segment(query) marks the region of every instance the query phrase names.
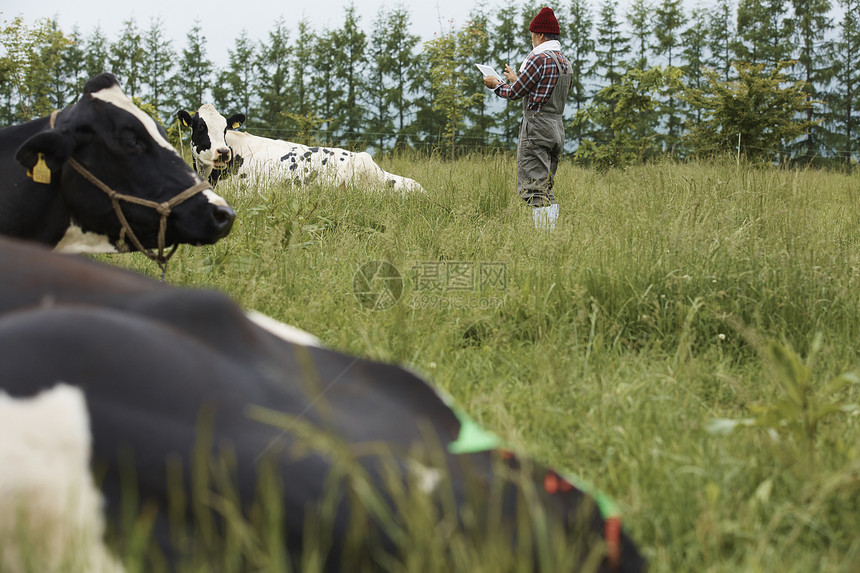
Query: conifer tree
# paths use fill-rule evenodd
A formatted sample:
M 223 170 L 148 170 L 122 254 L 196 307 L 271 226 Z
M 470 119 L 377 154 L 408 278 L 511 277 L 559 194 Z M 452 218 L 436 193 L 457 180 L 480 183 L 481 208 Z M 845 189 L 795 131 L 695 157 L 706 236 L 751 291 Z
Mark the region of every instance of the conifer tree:
M 410 31 L 411 19 L 409 11 L 401 4 L 386 13 L 385 20 L 386 32 L 383 38 L 385 57 L 381 59 L 379 64 L 387 83 L 386 96 L 397 132 L 395 147 L 405 143 L 404 131 L 407 125 L 407 121 L 411 115 L 416 93 L 415 86 L 424 73 L 418 62 L 417 48 L 421 38 Z
M 73 82 L 69 80 L 67 73 L 68 61 L 66 56 L 73 44 L 72 39 L 65 36 L 56 20 L 51 19 L 46 21 L 36 67 L 43 67 L 44 73 L 44 94 L 52 109 L 61 109 L 73 101 L 77 96 L 71 92 Z
M 292 113 L 306 116 L 314 113 L 314 107 L 310 92 L 310 85 L 313 80 L 313 68 L 312 63 L 314 43 L 313 42 L 314 34 L 308 19 L 301 19 L 297 26 L 297 36 L 291 54 L 291 63 L 290 70 L 291 74 L 290 89 L 292 100 L 290 108 Z
M 654 24 L 657 43 L 655 47 L 655 53 L 666 57 L 668 66 L 674 66 L 674 58 L 680 48 L 681 42 L 681 32 L 688 21 L 683 11 L 681 0 L 661 0 L 655 12 Z
M 352 2 L 345 10 L 343 26 L 338 30 L 334 37 L 333 49 L 335 58 L 335 80 L 343 86 L 343 96 L 334 102 L 334 116 L 341 131 L 341 141 L 348 147 L 355 147 L 363 136 L 362 131 L 366 112 L 359 101 L 359 94 L 364 87 L 364 76 L 366 69 L 365 53 L 367 45 L 366 33 L 359 28 L 360 16 L 356 10 L 355 6 Z
M 390 57 L 386 49 L 384 39 L 388 31 L 387 15 L 384 8 L 380 8 L 372 25 L 372 31 L 367 50 L 367 54 L 370 61 L 367 86 L 362 99 L 368 104 L 367 111 L 366 125 L 369 135 L 374 139 L 377 149 L 381 151 L 385 150 L 388 134 L 393 128 L 393 120 L 389 107 L 386 69 L 389 65 Z
M 713 7 L 708 11 L 709 24 L 707 45 L 710 56 L 705 60 L 708 65 L 719 72 L 724 81 L 729 81 L 732 70 L 732 62 L 734 58 L 735 48 L 737 44 L 735 26 L 735 8 L 732 0 L 717 0 Z
M 574 116 L 585 104 L 590 97 L 585 83 L 589 77 L 588 65 L 593 57 L 595 44 L 592 36 L 593 32 L 593 18 L 586 0 L 571 0 L 567 19 L 569 23 L 563 31 L 562 40 L 563 50 L 571 65 L 573 78 L 570 95 L 571 100 L 568 104 Z M 582 140 L 583 132 L 570 121 L 566 125 L 567 136 L 573 139 L 579 144 Z
M 254 63 L 258 57 L 254 42 L 249 38 L 247 30 L 242 29 L 233 44 L 233 48 L 228 50 L 228 62 L 226 67 L 218 73 L 218 80 L 212 89 L 213 98 L 217 109 L 227 116 L 240 112 L 246 115 L 247 122 L 253 125 L 256 119 L 253 114 L 259 102 L 255 96 L 257 89 L 257 83 Z
M 65 36 L 56 20 L 47 18 L 39 29 L 38 38 L 36 46 L 36 57 L 30 61 L 28 81 L 37 95 L 37 104 L 34 110 L 36 116 L 46 115 L 56 109 L 61 109 L 74 100 L 76 94 L 72 94 L 66 79 L 65 66 L 63 55 L 71 44 L 71 40 Z
M 618 15 L 618 0 L 604 0 L 600 8 L 599 18 L 596 26 L 597 36 L 595 53 L 596 57 L 591 69 L 590 73 L 602 79 L 604 84 L 613 85 L 619 83 L 624 74 L 627 67 L 626 59 L 630 51 L 629 38 L 623 34 Z
M 88 79 L 86 67 L 86 56 L 85 52 L 86 42 L 78 27 L 74 26 L 71 33 L 68 37 L 69 43 L 63 51 L 61 55 L 62 61 L 62 74 L 68 96 L 66 99 L 67 103 L 73 102 L 82 91 L 85 84 Z
M 84 67 L 88 79 L 109 70 L 109 50 L 108 39 L 102 31 L 100 26 L 96 26 L 89 35 L 85 38 L 85 51 Z
M 142 80 L 144 53 L 142 38 L 134 17 L 124 20 L 119 37 L 110 46 L 110 57 L 109 61 L 112 71 L 117 77 L 126 95 L 131 98 L 138 96 Z
M 257 91 L 259 95 L 259 109 L 248 122 L 249 127 L 264 128 L 272 131 L 268 136 L 288 139 L 287 130 L 290 122 L 285 113 L 292 111 L 288 105 L 289 71 L 291 52 L 289 30 L 283 17 L 279 17 L 273 24 L 265 41 L 259 43 L 255 68 L 257 81 Z
M 313 49 L 313 67 L 315 71 L 314 80 L 311 85 L 312 96 L 316 102 L 318 115 L 325 120 L 323 124 L 326 132 L 325 142 L 331 144 L 337 141 L 335 131 L 337 124 L 334 118 L 335 103 L 343 97 L 344 91 L 340 83 L 336 81 L 336 62 L 334 50 L 331 49 L 336 33 L 325 28 L 317 37 Z
M 499 73 L 503 73 L 506 64 L 517 70 L 527 51 L 523 48 L 527 47 L 528 32 L 522 30 L 518 22 L 518 12 L 515 6 L 508 5 L 496 10 L 494 21 L 496 25 L 489 38 L 495 59 L 487 63 L 495 68 Z M 513 150 L 516 146 L 516 139 L 522 114 L 521 102 L 503 100 L 496 104 L 503 106 L 497 124 L 501 129 L 501 141 L 506 148 Z
M 634 55 L 627 67 L 633 69 L 644 70 L 649 67 L 649 58 L 657 48 L 655 32 L 656 20 L 656 10 L 652 0 L 633 0 L 626 16 L 627 22 L 631 31 L 631 50 Z M 631 128 L 634 139 L 641 140 L 654 131 L 655 127 L 660 121 L 659 107 L 655 104 L 654 106 L 645 106 L 639 109 L 634 124 Z
M 423 49 L 417 56 L 418 66 L 423 72 L 418 78 L 414 86 L 416 91 L 425 96 L 414 99 L 414 110 L 415 118 L 413 122 L 407 126 L 404 133 L 410 143 L 414 147 L 427 150 L 437 148 L 443 137 L 446 121 L 444 113 L 435 104 L 431 73 L 432 65 L 431 54 L 428 47 L 445 35 L 435 35 L 433 40 L 428 41 L 423 44 Z
M 682 9 L 681 0 L 662 0 L 656 9 L 655 20 L 655 34 L 657 41 L 655 52 L 659 55 L 666 56 L 668 68 L 674 67 L 674 57 L 680 49 L 681 39 L 681 32 L 686 23 L 686 17 Z M 666 133 L 662 136 L 667 150 L 674 148 L 679 139 L 682 121 L 677 110 L 678 103 L 671 83 L 667 88 L 667 98 L 660 107 L 662 115 L 665 119 Z
M 470 22 L 460 30 L 453 29 L 449 32 L 438 37 L 426 44 L 430 65 L 429 70 L 433 108 L 443 114 L 445 121 L 444 130 L 441 134 L 450 158 L 455 155 L 460 135 L 464 125 L 465 111 L 485 94 L 469 91 L 475 74 L 471 71 L 475 45 L 484 33 Z
M 648 66 L 649 54 L 654 48 L 653 39 L 655 29 L 654 14 L 654 7 L 649 0 L 633 0 L 628 11 L 627 20 L 631 30 L 631 39 L 634 56 L 630 65 L 643 71 Z
M 142 75 L 142 84 L 146 89 L 146 101 L 152 105 L 163 119 L 170 117 L 176 109 L 176 104 L 173 95 L 172 77 L 171 73 L 176 64 L 176 53 L 172 45 L 172 41 L 168 38 L 161 18 L 154 18 L 144 35 L 143 40 L 144 55 L 141 69 Z
M 790 60 L 792 56 L 792 47 L 790 41 L 793 30 L 792 21 L 787 14 L 786 0 L 740 0 L 737 13 L 737 27 L 738 39 L 735 52 L 740 60 L 749 63 L 764 63 L 772 70 L 781 62 Z
M 808 131 L 810 124 L 803 117 L 807 108 L 812 104 L 807 100 L 802 81 L 790 82 L 783 71 L 791 62 L 783 62 L 771 71 L 766 70 L 765 64 L 736 63 L 737 80 L 727 82 L 721 81 L 716 71 L 706 70 L 709 86 L 704 90 L 688 90 L 684 97 L 694 106 L 702 108 L 705 119 L 687 134 L 685 138 L 690 147 L 705 155 L 733 150 L 740 146 L 740 153 L 751 159 L 774 162 L 784 158 L 784 146 Z
M 702 70 L 706 65 L 708 34 L 708 14 L 705 9 L 698 7 L 692 10 L 687 29 L 681 34 L 682 44 L 681 58 L 682 62 L 681 68 L 684 76 L 684 84 L 695 89 L 703 89 L 706 80 Z M 692 115 L 688 117 L 688 122 L 695 124 L 699 123 L 702 118 L 700 108 L 692 109 Z
M 839 5 L 843 12 L 841 20 L 837 23 L 838 35 L 833 47 L 834 76 L 832 90 L 826 95 L 829 111 L 829 122 L 832 134 L 830 139 L 831 147 L 846 164 L 853 162 L 860 163 L 860 103 L 860 0 L 839 0 Z
M 584 140 L 575 153 L 575 160 L 602 170 L 611 167 L 621 167 L 643 161 L 653 154 L 654 129 L 643 134 L 639 117 L 649 114 L 657 105 L 656 95 L 667 82 L 677 80 L 678 68 L 664 68 L 653 66 L 646 71 L 631 67 L 617 83 L 605 86 L 596 94 L 592 103 L 577 114 L 575 122 L 592 124 L 596 127 L 589 132 L 594 135 Z
M 475 144 L 486 145 L 488 141 L 488 135 L 495 118 L 490 115 L 488 111 L 489 106 L 496 103 L 497 97 L 486 89 L 483 83 L 483 76 L 476 70 L 471 76 L 471 86 L 467 87 L 469 94 L 475 94 L 481 96 L 475 99 L 474 106 L 465 110 L 466 125 L 463 135 L 464 140 Z M 480 1 L 471 12 L 468 26 L 475 31 L 475 39 L 472 48 L 472 62 L 489 62 L 492 55 L 491 43 L 488 34 L 488 25 L 489 17 L 484 2 Z
M 176 74 L 174 74 L 172 83 L 175 91 L 178 106 L 187 110 L 197 110 L 202 104 L 207 102 L 214 66 L 207 54 L 207 40 L 201 28 L 200 21 L 196 19 L 186 35 L 186 46 L 182 49 Z
M 819 100 L 822 93 L 832 78 L 834 73 L 830 35 L 832 23 L 828 15 L 831 5 L 829 0 L 792 0 L 795 18 L 794 28 L 796 43 L 800 48 L 797 57 L 798 77 L 804 81 L 808 101 Z M 822 122 L 813 125 L 803 139 L 796 147 L 801 155 L 810 160 L 820 155 L 822 151 L 821 147 L 828 137 L 826 124 Z M 806 118 L 809 123 L 825 118 L 822 110 L 817 106 L 808 108 Z

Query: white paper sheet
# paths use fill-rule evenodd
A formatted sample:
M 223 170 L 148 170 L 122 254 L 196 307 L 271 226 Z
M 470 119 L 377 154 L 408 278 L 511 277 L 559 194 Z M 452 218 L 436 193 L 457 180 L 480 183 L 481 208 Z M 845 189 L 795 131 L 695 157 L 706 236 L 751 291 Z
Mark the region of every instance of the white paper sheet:
M 484 77 L 489 76 L 494 76 L 498 78 L 501 83 L 507 83 L 504 77 L 493 69 L 492 67 L 480 64 L 475 64 L 477 68 L 481 71 Z

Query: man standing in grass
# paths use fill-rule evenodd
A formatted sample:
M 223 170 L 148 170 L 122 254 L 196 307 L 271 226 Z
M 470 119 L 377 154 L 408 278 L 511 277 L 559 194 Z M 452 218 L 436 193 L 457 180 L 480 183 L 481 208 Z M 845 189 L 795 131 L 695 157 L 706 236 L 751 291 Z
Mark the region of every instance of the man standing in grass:
M 512 100 L 523 99 L 524 111 L 518 142 L 517 159 L 517 187 L 519 195 L 533 208 L 535 226 L 554 229 L 558 213 L 558 206 L 552 191 L 554 180 L 564 143 L 563 112 L 572 81 L 572 71 L 569 61 L 561 52 L 559 24 L 551 8 L 543 7 L 529 25 L 533 48 L 516 74 L 510 65 L 506 65 L 504 75 L 511 83 L 507 84 L 492 76 L 486 76 L 483 81 L 497 96 Z

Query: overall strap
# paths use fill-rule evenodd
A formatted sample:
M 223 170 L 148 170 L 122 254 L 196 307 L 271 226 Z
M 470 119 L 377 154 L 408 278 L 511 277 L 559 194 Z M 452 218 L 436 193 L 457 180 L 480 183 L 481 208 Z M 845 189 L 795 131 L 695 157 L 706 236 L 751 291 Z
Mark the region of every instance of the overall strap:
M 523 111 L 525 116 L 531 112 L 532 116 L 537 115 L 561 118 L 568 93 L 572 84 L 572 72 L 564 72 L 562 67 L 555 53 L 551 51 L 543 52 L 550 57 L 555 64 L 559 72 L 559 77 L 548 99 L 542 104 L 540 112 L 536 112 L 528 109 L 528 97 L 523 98 Z M 559 85 L 562 85 L 562 89 L 558 90 Z
M 559 77 L 548 100 L 544 105 L 544 111 L 550 114 L 560 115 L 563 114 L 565 105 L 572 83 L 572 71 L 564 72 L 558 57 L 552 52 L 546 52 L 556 65 L 559 71 Z

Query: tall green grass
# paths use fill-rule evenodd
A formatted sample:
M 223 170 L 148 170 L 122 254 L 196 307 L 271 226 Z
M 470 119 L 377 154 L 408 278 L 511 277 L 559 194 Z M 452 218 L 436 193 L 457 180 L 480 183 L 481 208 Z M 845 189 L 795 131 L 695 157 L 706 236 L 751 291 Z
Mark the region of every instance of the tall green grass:
M 217 187 L 239 214 L 232 234 L 214 246 L 181 249 L 168 267 L 167 280 L 174 284 L 223 290 L 243 305 L 314 333 L 331 348 L 415 368 L 452 395 L 475 419 L 544 461 L 576 472 L 614 496 L 624 510 L 625 526 L 649 558 L 653 571 L 860 571 L 860 441 L 857 384 L 849 383 L 827 397 L 837 407 L 804 443 L 815 451 L 815 471 L 799 471 L 780 454 L 773 436 L 792 442 L 791 414 L 723 433 L 707 431 L 713 419 L 748 419 L 786 396 L 785 373 L 762 352 L 770 339 L 801 364 L 819 339 L 802 403 L 833 376 L 860 368 L 859 175 L 759 167 L 729 162 L 648 165 L 600 174 L 562 163 L 555 188 L 561 215 L 554 233 L 534 229 L 531 215 L 514 193 L 515 160 L 503 154 L 444 161 L 438 158 L 390 157 L 381 160 L 387 170 L 419 180 L 428 193 L 403 196 L 386 192 L 319 186 L 297 189 L 278 183 L 228 182 Z M 432 293 L 417 290 L 420 269 L 440 263 L 501 264 L 507 283 Z M 355 274 L 368 261 L 388 261 L 404 277 L 402 298 L 387 310 L 367 310 L 352 293 Z M 155 276 L 158 270 L 141 255 L 105 256 L 105 260 Z

